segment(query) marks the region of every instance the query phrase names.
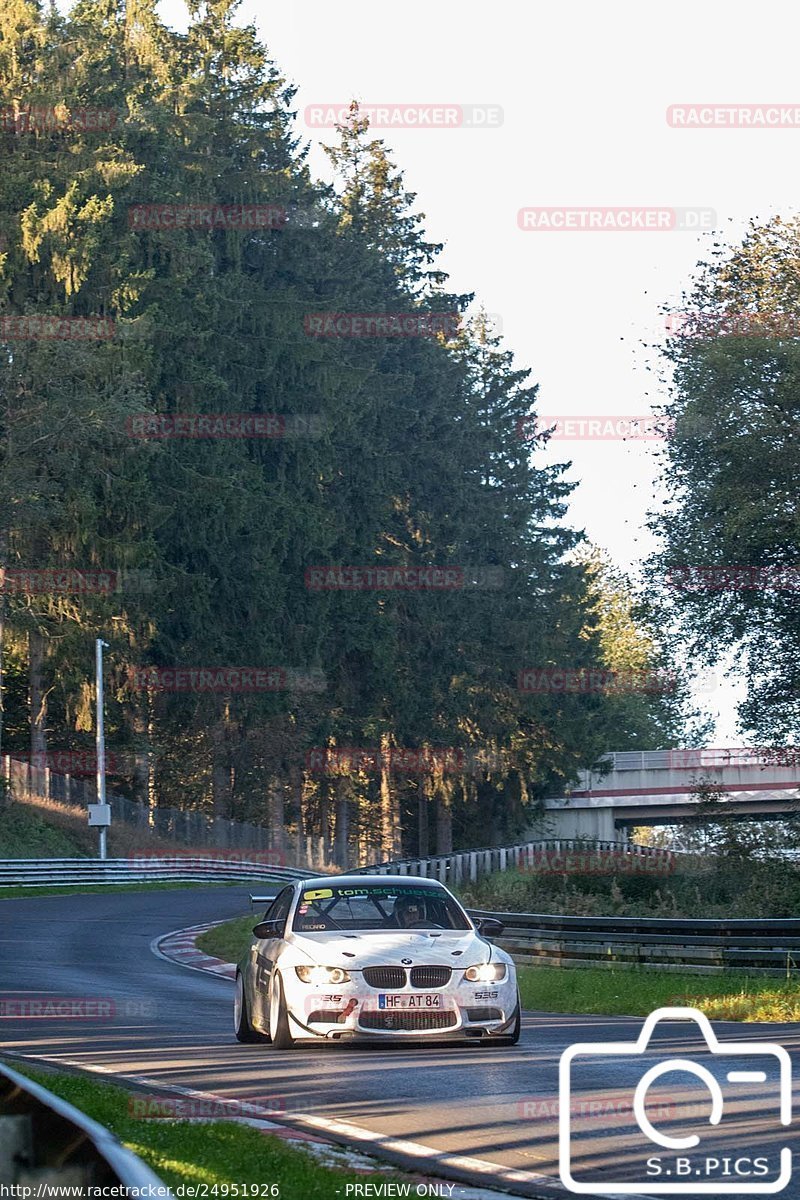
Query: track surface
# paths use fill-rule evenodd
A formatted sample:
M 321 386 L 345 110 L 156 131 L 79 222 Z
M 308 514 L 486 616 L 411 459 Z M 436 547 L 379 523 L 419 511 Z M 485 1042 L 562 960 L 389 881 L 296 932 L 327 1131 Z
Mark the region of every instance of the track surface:
M 280 1053 L 267 1046 L 239 1046 L 231 1028 L 232 984 L 159 959 L 149 949 L 153 939 L 174 929 L 238 915 L 249 907 L 245 888 L 64 896 L 0 901 L 0 1001 L 68 997 L 114 1002 L 115 1016 L 107 1020 L 21 1017 L 0 1020 L 0 1037 L 6 1051 L 102 1069 L 111 1074 L 148 1076 L 168 1087 L 178 1085 L 233 1099 L 278 1106 L 289 1117 L 294 1112 L 348 1121 L 373 1131 L 422 1143 L 441 1151 L 486 1159 L 520 1171 L 541 1173 L 558 1182 L 558 1063 L 562 1050 L 576 1041 L 634 1041 L 641 1029 L 641 1020 L 525 1014 L 521 1044 L 513 1049 L 455 1045 L 382 1047 L 324 1045 Z M 636 1191 L 651 1195 L 644 1159 L 661 1153 L 664 1171 L 676 1154 L 633 1137 L 630 1098 L 643 1069 L 698 1045 L 686 1025 L 661 1025 L 647 1055 L 633 1062 L 617 1055 L 581 1077 L 585 1086 L 572 1104 L 579 1159 L 608 1193 L 620 1182 L 637 1183 Z M 700 1081 L 684 1074 L 665 1078 L 651 1090 L 657 1107 L 647 1106 L 655 1125 L 674 1134 L 702 1133 L 703 1150 L 716 1157 L 767 1156 L 775 1164 L 779 1147 L 796 1144 L 796 1130 L 779 1127 L 774 1089 L 751 1083 L 746 1086 L 747 1100 L 727 1106 L 720 1129 L 708 1131 L 708 1092 Z M 758 1042 L 778 1041 L 795 1056 L 800 1048 L 800 1026 L 715 1025 L 719 1038 L 754 1041 L 754 1061 L 735 1063 L 737 1068 L 762 1066 Z M 800 1175 L 780 1195 L 800 1200 Z M 749 1194 L 730 1177 L 725 1180 L 735 1196 Z M 513 1190 L 537 1195 L 533 1186 Z

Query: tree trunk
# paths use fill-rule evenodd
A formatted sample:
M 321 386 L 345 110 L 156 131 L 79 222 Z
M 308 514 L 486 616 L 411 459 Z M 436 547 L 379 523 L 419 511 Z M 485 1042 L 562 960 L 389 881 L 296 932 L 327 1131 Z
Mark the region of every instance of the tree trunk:
M 30 748 L 32 764 L 43 762 L 47 747 L 47 695 L 44 678 L 45 642 L 44 637 L 39 630 L 31 630 L 28 637 L 29 659 Z
M 382 734 L 380 742 L 380 798 L 379 802 L 380 818 L 380 854 L 384 860 L 393 860 L 401 855 L 401 832 L 397 789 L 391 777 L 390 760 L 391 748 L 389 734 Z
M 4 707 L 4 677 L 3 673 L 4 661 L 4 640 L 6 609 L 5 570 L 7 563 L 7 540 L 5 530 L 1 530 L 0 535 L 0 758 L 2 754 Z
M 304 781 L 303 772 L 296 766 L 289 766 L 289 824 L 295 828 L 294 860 L 297 866 L 302 866 L 305 862 L 303 839 L 302 814 Z
M 140 694 L 134 693 L 131 699 L 130 719 L 133 736 L 134 757 L 132 774 L 134 799 L 140 803 L 153 807 L 151 792 L 151 781 L 150 724 L 148 718 L 148 693 Z
M 318 833 L 319 861 L 316 866 L 322 868 L 330 856 L 330 786 L 328 781 L 324 781 L 320 789 L 319 802 L 319 826 Z
M 336 794 L 334 860 L 337 865 L 343 869 L 347 868 L 349 864 L 349 800 L 348 793 L 349 781 L 343 777 L 337 777 L 335 784 Z
M 452 827 L 451 790 L 440 780 L 437 792 L 436 819 L 436 854 L 448 854 L 452 852 Z
M 430 836 L 430 828 L 429 815 L 430 805 L 429 782 L 423 778 L 418 789 L 418 854 L 421 859 L 429 856 Z
M 269 839 L 270 849 L 278 852 L 279 861 L 283 862 L 285 846 L 285 785 L 282 779 L 273 779 L 270 783 L 268 797 L 269 821 Z
M 229 701 L 221 701 L 213 719 L 210 732 L 212 764 L 212 801 L 213 815 L 217 817 L 228 818 L 230 813 L 231 793 L 231 771 L 230 767 L 228 737 Z
M 2 754 L 3 727 L 4 709 L 4 688 L 3 665 L 4 632 L 5 622 L 5 592 L 0 589 L 0 758 Z M 0 566 L 0 577 L 2 574 L 2 566 Z

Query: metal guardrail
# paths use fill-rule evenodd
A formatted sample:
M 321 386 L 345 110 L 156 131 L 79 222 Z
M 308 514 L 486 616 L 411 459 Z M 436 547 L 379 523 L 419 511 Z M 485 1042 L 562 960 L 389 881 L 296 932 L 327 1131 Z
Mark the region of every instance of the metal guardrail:
M 430 857 L 393 860 L 352 870 L 353 874 L 394 874 L 430 878 L 454 885 L 475 881 L 481 875 L 510 868 L 556 872 L 560 870 L 605 870 L 613 866 L 626 873 L 659 874 L 674 870 L 674 852 L 624 842 L 553 839 L 533 841 L 518 845 L 478 849 Z M 251 862 L 222 850 L 218 859 L 211 852 L 192 855 L 176 852 L 175 856 L 161 851 L 114 859 L 67 858 L 59 859 L 0 859 L 0 887 L 79 883 L 113 884 L 147 881 L 288 881 L 332 873 L 330 869 L 315 870 L 258 861 L 263 855 L 258 851 Z
M 800 918 L 774 919 L 731 919 L 727 920 L 601 917 L 508 913 L 469 909 L 471 917 L 495 917 L 506 926 L 497 942 L 521 963 L 555 967 L 607 967 L 616 969 L 640 966 L 664 970 L 712 973 L 728 970 L 741 970 L 751 974 L 793 976 L 800 971 Z
M 466 882 L 474 882 L 482 875 L 511 868 L 533 870 L 540 866 L 550 871 L 554 869 L 552 856 L 572 857 L 572 871 L 577 870 L 582 863 L 590 869 L 608 868 L 613 860 L 626 873 L 649 873 L 656 874 L 674 869 L 675 855 L 670 851 L 624 842 L 571 839 L 534 840 L 520 845 L 479 849 L 430 857 L 395 860 L 359 869 L 352 873 L 395 874 L 437 879 L 441 882 L 457 886 Z
M 165 857 L 160 855 L 152 857 L 134 857 L 127 859 L 10 859 L 0 860 L 0 888 L 18 886 L 42 887 L 56 885 L 103 885 L 145 882 L 204 882 L 271 881 L 286 882 L 314 875 L 310 871 L 265 863 L 219 859 L 203 856 L 185 856 Z
M 168 1187 L 135 1155 L 124 1147 L 111 1132 L 66 1102 L 7 1066 L 0 1064 L 0 1185 L 30 1186 L 32 1195 L 59 1196 L 64 1188 L 102 1187 L 118 1186 L 145 1190 L 132 1193 L 168 1200 L 173 1196 Z

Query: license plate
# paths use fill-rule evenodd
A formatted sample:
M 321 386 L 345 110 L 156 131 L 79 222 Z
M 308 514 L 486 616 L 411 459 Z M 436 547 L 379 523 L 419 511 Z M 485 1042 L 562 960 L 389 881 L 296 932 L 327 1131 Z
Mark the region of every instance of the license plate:
M 424 1010 L 439 1009 L 443 1007 L 441 994 L 434 993 L 404 994 L 378 994 L 378 1004 L 380 1010 L 419 1009 Z

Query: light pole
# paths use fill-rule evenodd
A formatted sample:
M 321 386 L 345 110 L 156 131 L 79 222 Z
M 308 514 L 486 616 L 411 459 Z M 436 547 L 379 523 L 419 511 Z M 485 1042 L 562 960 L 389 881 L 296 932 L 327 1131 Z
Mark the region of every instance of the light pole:
M 96 641 L 96 701 L 97 705 L 96 728 L 97 790 L 97 804 L 106 806 L 106 779 L 105 756 L 104 721 L 103 675 L 103 648 L 109 648 L 107 643 L 98 637 Z M 99 856 L 102 861 L 107 858 L 106 848 L 107 822 L 99 825 Z

